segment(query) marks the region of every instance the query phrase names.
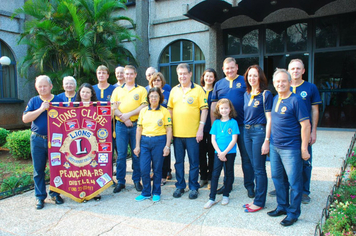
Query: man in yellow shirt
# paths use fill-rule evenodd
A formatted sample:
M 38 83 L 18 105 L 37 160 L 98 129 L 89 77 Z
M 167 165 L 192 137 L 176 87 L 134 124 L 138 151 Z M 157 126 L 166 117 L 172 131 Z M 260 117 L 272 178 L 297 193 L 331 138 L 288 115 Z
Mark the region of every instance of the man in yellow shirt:
M 145 88 L 136 84 L 135 80 L 137 76 L 136 68 L 131 65 L 125 66 L 125 84 L 116 88 L 113 93 L 110 101 L 113 102 L 113 108 L 116 121 L 116 135 L 117 133 L 116 141 L 118 154 L 116 172 L 116 176 L 118 183 L 113 192 L 116 193 L 121 191 L 125 186 L 127 148 L 129 143 L 133 151 L 136 144 L 136 132 L 138 115 L 142 108 L 147 107 L 147 92 Z M 139 160 L 137 156 L 133 154 L 132 163 L 133 161 L 133 170 L 132 179 L 137 191 L 142 191 L 142 186 L 140 182 L 141 177 Z
M 175 187 L 177 188 L 173 194 L 173 197 L 178 198 L 183 195 L 186 184 L 184 177 L 184 162 L 185 152 L 187 149 L 190 166 L 189 175 L 189 187 L 190 191 L 189 196 L 190 199 L 196 199 L 198 196 L 199 182 L 198 184 L 199 166 L 199 143 L 203 137 L 203 131 L 208 112 L 208 106 L 205 93 L 202 87 L 196 84 L 191 81 L 192 73 L 188 64 L 182 63 L 177 66 L 178 81 L 179 79 L 180 84 L 174 87 L 171 91 L 168 103 L 168 108 L 171 114 L 173 124 L 174 150 L 176 161 L 175 165 L 177 182 Z

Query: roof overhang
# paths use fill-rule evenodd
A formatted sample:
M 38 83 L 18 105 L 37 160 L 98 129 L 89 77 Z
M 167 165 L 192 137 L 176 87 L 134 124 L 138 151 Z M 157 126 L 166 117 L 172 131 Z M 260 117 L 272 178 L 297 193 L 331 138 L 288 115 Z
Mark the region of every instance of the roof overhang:
M 299 9 L 305 11 L 309 15 L 314 15 L 316 11 L 327 4 L 337 0 L 242 0 L 236 5 L 238 6 L 233 6 L 229 3 L 225 1 L 221 0 L 206 0 L 199 3 L 190 9 L 185 16 L 200 22 L 209 26 L 211 26 L 217 23 L 222 23 L 226 20 L 232 17 L 241 15 L 245 15 L 251 18 L 257 22 L 261 22 L 270 14 L 278 10 L 286 8 L 294 8 Z

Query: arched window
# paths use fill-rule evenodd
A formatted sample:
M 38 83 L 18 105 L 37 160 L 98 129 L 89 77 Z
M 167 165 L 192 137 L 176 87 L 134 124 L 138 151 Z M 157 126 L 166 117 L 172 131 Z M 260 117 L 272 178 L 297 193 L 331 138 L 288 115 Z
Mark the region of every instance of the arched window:
M 162 52 L 159 63 L 159 70 L 164 74 L 166 81 L 172 86 L 179 84 L 178 80 L 176 70 L 177 65 L 181 63 L 185 63 L 189 64 L 193 73 L 192 81 L 200 85 L 200 77 L 203 72 L 205 68 L 205 56 L 201 50 L 196 44 L 191 41 L 185 40 L 180 40 L 172 43 L 167 46 Z
M 0 41 L 0 57 L 5 56 L 9 57 L 12 63 L 8 66 L 4 66 L 0 64 L 0 102 L 7 100 L 10 100 L 17 99 L 17 82 L 16 69 L 16 65 L 15 58 L 9 46 L 1 40 Z

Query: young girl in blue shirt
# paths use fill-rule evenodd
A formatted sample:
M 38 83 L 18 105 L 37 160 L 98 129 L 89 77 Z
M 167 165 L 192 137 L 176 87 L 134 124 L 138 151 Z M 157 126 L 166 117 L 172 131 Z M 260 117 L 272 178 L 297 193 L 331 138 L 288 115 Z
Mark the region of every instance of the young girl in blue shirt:
M 223 194 L 223 199 L 221 203 L 223 205 L 227 205 L 229 202 L 229 194 L 232 188 L 234 177 L 234 163 L 236 155 L 236 145 L 239 132 L 237 121 L 233 118 L 237 116 L 236 112 L 233 105 L 230 100 L 224 98 L 217 102 L 215 111 L 213 115 L 217 118 L 214 122 L 210 131 L 210 133 L 212 136 L 212 144 L 215 150 L 214 167 L 212 175 L 211 184 L 211 191 L 209 196 L 209 200 L 204 206 L 205 210 L 211 207 L 216 203 L 215 199 L 217 190 L 218 182 L 221 172 L 222 168 L 225 167 L 224 170 L 226 170 L 225 176 L 226 176 L 225 188 Z

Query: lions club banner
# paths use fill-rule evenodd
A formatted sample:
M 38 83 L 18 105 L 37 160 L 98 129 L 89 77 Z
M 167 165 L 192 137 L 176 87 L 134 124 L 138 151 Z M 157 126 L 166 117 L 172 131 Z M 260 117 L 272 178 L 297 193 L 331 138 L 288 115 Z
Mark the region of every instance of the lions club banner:
M 112 150 L 111 113 L 110 104 L 98 102 L 85 107 L 82 103 L 76 105 L 70 104 L 68 107 L 50 105 L 48 112 L 48 139 L 50 174 L 50 190 L 57 192 L 69 197 L 78 202 L 89 200 L 97 195 L 113 184 L 112 178 Z

